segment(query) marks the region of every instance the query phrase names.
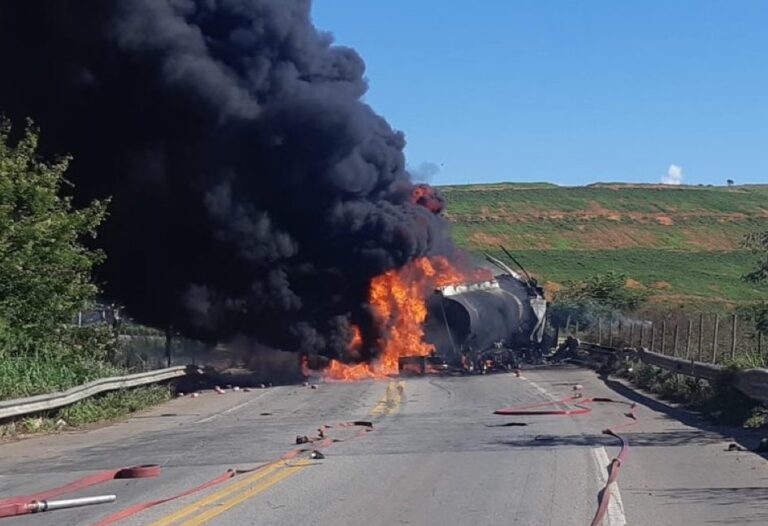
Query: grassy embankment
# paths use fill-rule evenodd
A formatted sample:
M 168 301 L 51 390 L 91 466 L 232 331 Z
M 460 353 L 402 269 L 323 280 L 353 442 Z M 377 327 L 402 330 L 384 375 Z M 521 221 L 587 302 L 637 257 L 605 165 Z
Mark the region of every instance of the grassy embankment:
M 665 305 L 710 306 L 734 305 L 768 299 L 768 287 L 746 283 L 739 278 L 754 265 L 756 258 L 739 245 L 745 233 L 768 229 L 768 185 L 717 187 L 603 184 L 584 187 L 559 187 L 554 185 L 501 183 L 489 185 L 450 186 L 440 188 L 448 203 L 447 216 L 453 225 L 453 235 L 459 245 L 474 252 L 500 253 L 499 243 L 508 248 L 553 291 L 563 283 L 610 271 L 625 273 L 633 279 L 631 286 L 646 288 L 651 292 L 651 301 Z

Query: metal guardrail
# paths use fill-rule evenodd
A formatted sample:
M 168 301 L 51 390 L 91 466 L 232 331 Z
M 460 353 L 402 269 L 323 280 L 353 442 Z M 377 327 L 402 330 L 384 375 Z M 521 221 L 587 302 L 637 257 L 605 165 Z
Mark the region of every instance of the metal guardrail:
M 643 348 L 635 349 L 627 348 L 621 349 L 586 343 L 582 343 L 579 348 L 587 353 L 602 356 L 608 355 L 615 358 L 640 362 L 664 369 L 674 373 L 704 379 L 710 382 L 714 381 L 726 370 L 722 366 L 667 356 Z M 749 369 L 735 371 L 731 385 L 749 397 L 764 403 L 768 403 L 768 369 Z
M 185 376 L 191 372 L 190 366 L 177 366 L 172 368 L 161 369 L 118 377 L 103 378 L 60 392 L 38 395 L 26 398 L 0 401 L 0 420 L 60 408 L 104 392 L 147 385 Z

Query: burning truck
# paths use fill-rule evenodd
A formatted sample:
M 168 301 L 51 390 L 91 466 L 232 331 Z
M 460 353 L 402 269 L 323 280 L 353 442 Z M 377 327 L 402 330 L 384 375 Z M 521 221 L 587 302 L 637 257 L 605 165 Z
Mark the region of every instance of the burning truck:
M 547 306 L 542 290 L 533 278 L 519 274 L 497 259 L 486 255 L 487 260 L 503 272 L 488 280 L 439 286 L 427 301 L 427 315 L 424 325 L 424 340 L 433 346 L 434 350 L 429 357 L 404 357 L 400 359 L 400 369 L 404 370 L 416 365 L 420 373 L 449 366 L 458 367 L 467 372 L 484 372 L 493 368 L 514 368 L 523 359 L 535 359 L 542 354 L 544 343 L 544 331 Z

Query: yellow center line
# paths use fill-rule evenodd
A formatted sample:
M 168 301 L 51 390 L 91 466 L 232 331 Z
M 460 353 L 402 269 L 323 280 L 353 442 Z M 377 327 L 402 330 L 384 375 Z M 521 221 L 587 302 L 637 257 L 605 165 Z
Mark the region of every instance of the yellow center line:
M 278 461 L 263 468 L 226 487 L 188 505 L 171 514 L 166 516 L 151 524 L 150 526 L 168 526 L 208 505 L 220 500 L 241 489 L 269 475 L 279 469 L 288 465 L 283 461 Z
M 370 411 L 370 416 L 375 416 L 388 415 L 394 413 L 399 407 L 404 395 L 405 382 L 401 380 L 396 382 L 391 379 L 387 386 L 385 394 L 377 403 L 375 407 Z
M 198 526 L 206 523 L 212 519 L 245 501 L 265 491 L 291 475 L 295 474 L 312 463 L 306 460 L 302 460 L 279 471 L 273 476 L 266 479 L 226 501 L 217 504 L 213 507 L 188 521 L 184 522 L 182 526 Z
M 169 526 L 176 524 L 193 514 L 198 514 L 178 526 L 197 526 L 205 523 L 243 502 L 263 492 L 288 477 L 300 471 L 312 463 L 304 458 L 291 463 L 282 460 L 274 462 L 255 472 L 199 500 L 195 501 L 164 517 L 163 517 L 148 526 Z M 391 380 L 388 384 L 384 395 L 370 412 L 370 416 L 381 416 L 393 414 L 399 407 L 404 397 L 405 382 Z

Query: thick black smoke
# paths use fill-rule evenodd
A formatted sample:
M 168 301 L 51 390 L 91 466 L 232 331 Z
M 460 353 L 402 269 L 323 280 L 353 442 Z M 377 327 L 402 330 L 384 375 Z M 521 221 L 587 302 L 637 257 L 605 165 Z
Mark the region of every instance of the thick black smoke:
M 449 250 L 443 219 L 412 201 L 413 186 L 404 167 L 404 137 L 360 100 L 367 88 L 363 61 L 353 49 L 332 45 L 332 37 L 312 26 L 309 0 L 10 0 L 0 3 L 0 110 L 18 122 L 30 116 L 41 129 L 44 152 L 73 154 L 70 176 L 79 202 L 112 195 L 111 215 L 98 241 L 109 256 L 100 276 L 109 294 L 123 302 L 135 317 L 164 327 L 167 323 L 189 334 L 220 339 L 243 333 L 278 348 L 340 356 L 349 338 L 348 318 L 363 325 L 365 334 L 372 338 L 365 302 L 369 278 L 420 256 Z

